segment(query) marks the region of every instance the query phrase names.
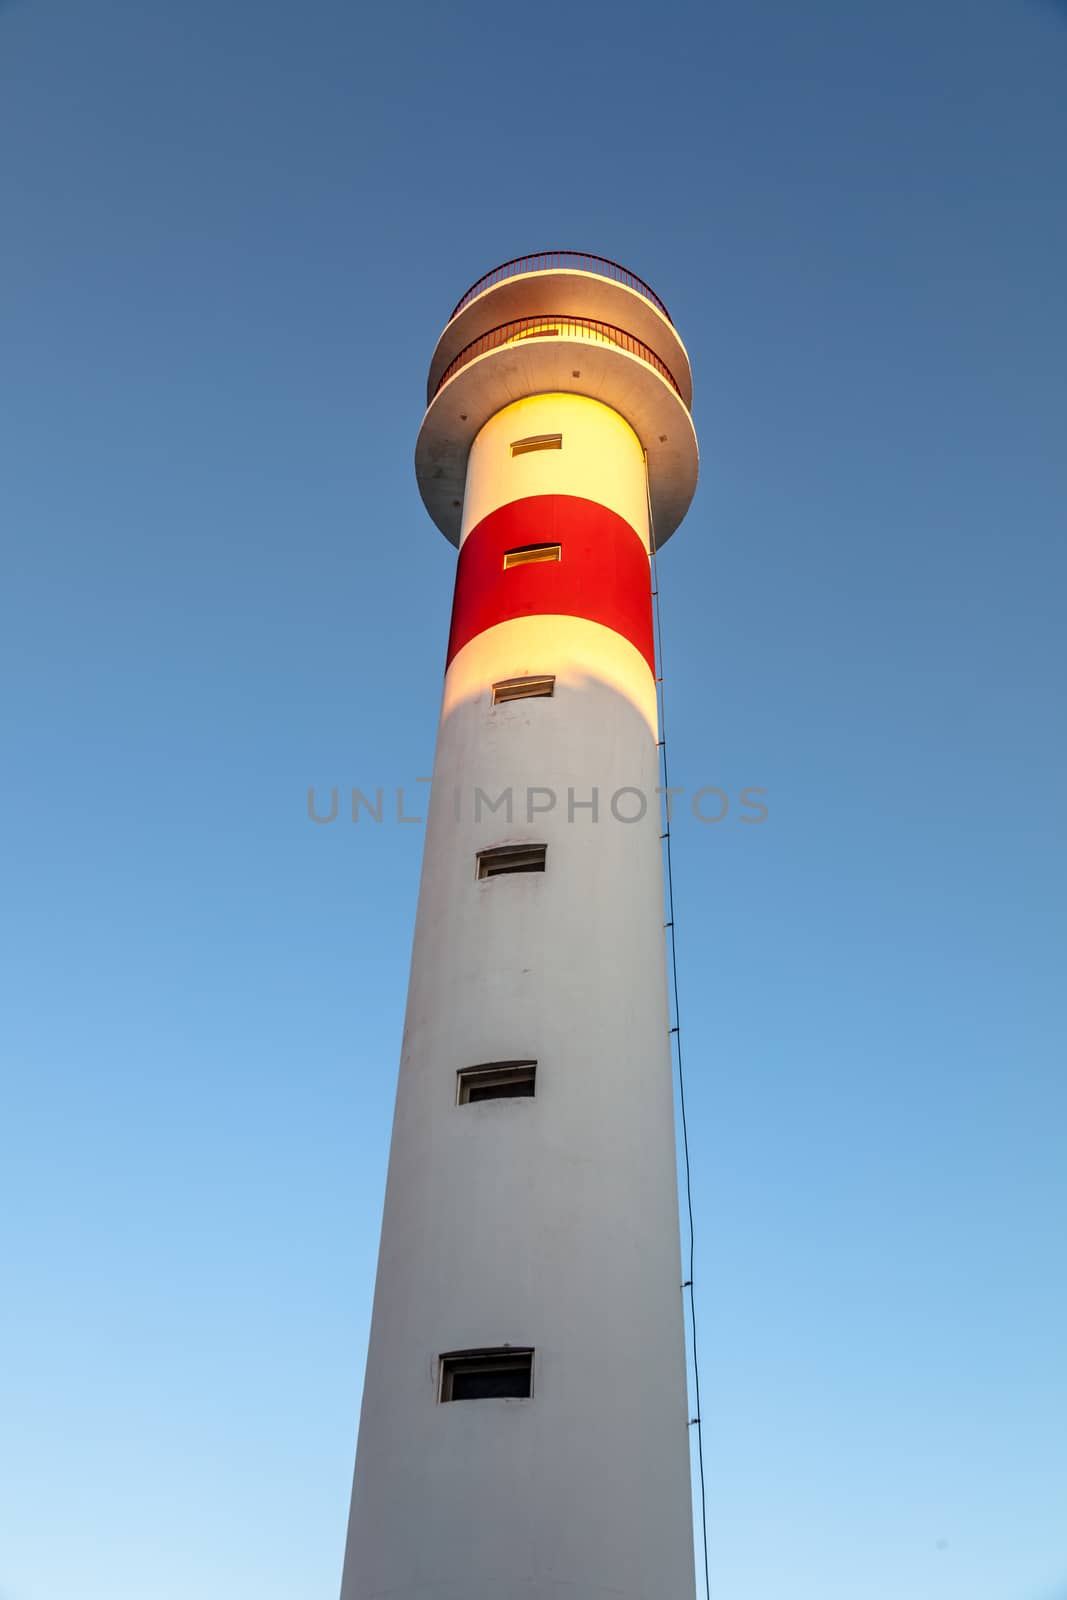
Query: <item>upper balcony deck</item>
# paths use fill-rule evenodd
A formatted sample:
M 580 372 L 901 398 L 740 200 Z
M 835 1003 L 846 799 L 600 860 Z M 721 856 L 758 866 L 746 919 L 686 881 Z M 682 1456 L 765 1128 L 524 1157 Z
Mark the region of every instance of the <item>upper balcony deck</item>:
M 632 353 L 648 350 L 658 371 L 664 368 L 687 409 L 692 404 L 692 379 L 688 355 L 664 304 L 637 275 L 606 259 L 574 252 L 552 252 L 515 258 L 484 275 L 467 290 L 452 313 L 438 341 L 429 370 L 426 403 L 432 403 L 448 370 L 455 371 L 456 357 L 495 329 L 531 318 L 563 318 L 611 327 L 628 336 Z
M 485 290 L 508 278 L 534 272 L 562 270 L 575 270 L 605 277 L 620 283 L 644 296 L 671 322 L 666 306 L 647 283 L 627 268 L 607 258 L 592 254 L 570 251 L 554 251 L 522 256 L 508 261 L 492 269 L 477 280 L 463 295 L 451 314 L 450 321 Z

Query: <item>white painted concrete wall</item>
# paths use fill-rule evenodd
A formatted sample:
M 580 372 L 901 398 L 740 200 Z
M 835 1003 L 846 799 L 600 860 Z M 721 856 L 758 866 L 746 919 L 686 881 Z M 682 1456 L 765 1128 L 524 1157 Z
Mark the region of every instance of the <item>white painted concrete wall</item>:
M 601 625 L 565 616 L 504 622 L 475 638 L 454 658 L 446 678 L 419 900 L 342 1597 L 351 1600 L 694 1600 L 694 1575 L 659 812 L 654 685 L 638 649 Z M 493 419 L 471 453 L 464 527 L 520 493 L 578 492 L 616 508 L 646 536 L 640 445 L 614 412 L 576 396 L 523 400 L 524 416 Z M 533 1398 L 437 1403 L 437 1363 L 441 1351 L 509 1343 L 535 1347 Z M 456 1070 L 482 1061 L 536 1057 L 536 1097 L 456 1107 Z M 521 839 L 548 843 L 547 873 L 475 881 L 477 850 Z M 490 683 L 531 672 L 557 673 L 555 696 L 492 708 Z M 565 449 L 511 459 L 504 438 L 563 430 Z M 611 795 L 629 785 L 649 796 L 645 819 L 627 825 L 611 816 Z M 476 787 L 494 796 L 511 787 L 514 816 L 473 816 Z M 526 786 L 556 791 L 555 809 L 527 819 Z M 568 820 L 567 789 L 586 801 L 599 789 L 599 821 L 585 808 Z M 619 800 L 626 816 L 638 807 L 632 794 Z

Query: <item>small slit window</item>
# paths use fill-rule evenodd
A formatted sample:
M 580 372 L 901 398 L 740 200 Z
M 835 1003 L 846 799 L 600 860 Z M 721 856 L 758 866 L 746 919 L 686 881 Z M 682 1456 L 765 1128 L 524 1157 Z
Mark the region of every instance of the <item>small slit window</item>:
M 505 552 L 503 562 L 504 570 L 514 567 L 537 562 L 557 562 L 561 560 L 561 546 L 557 544 L 538 544 L 514 548 Z
M 542 872 L 546 870 L 547 845 L 543 844 L 525 844 L 495 847 L 479 852 L 477 856 L 477 879 L 482 880 L 508 874 Z
M 503 1348 L 444 1353 L 440 1358 L 439 1400 L 445 1402 L 490 1398 L 526 1399 L 532 1396 L 532 1379 L 533 1349 Z
M 531 436 L 514 441 L 510 445 L 511 456 L 515 457 L 529 453 L 546 450 L 557 450 L 562 448 L 562 433 Z
M 461 1069 L 458 1074 L 457 1104 L 463 1105 L 508 1098 L 526 1098 L 535 1096 L 536 1060 L 484 1064 Z
M 540 676 L 529 676 L 499 681 L 492 686 L 492 702 L 494 706 L 528 698 L 551 697 L 554 693 L 555 675 L 542 675 Z

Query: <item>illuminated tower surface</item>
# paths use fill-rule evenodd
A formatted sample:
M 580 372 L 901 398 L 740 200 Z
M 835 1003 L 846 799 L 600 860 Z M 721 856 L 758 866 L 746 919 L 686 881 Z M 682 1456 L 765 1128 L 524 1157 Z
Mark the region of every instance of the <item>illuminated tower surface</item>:
M 660 815 L 649 503 L 660 548 L 685 515 L 698 478 L 689 359 L 663 305 L 635 275 L 597 257 L 555 252 L 506 264 L 472 287 L 451 317 L 433 355 L 415 468 L 428 513 L 459 553 L 416 925 L 341 1600 L 694 1600 L 694 1573 Z

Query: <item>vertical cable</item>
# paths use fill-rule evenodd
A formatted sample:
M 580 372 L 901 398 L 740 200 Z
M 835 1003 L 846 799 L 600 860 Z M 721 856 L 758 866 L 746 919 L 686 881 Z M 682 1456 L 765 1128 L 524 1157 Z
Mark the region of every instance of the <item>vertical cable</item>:
M 710 1600 L 709 1558 L 697 1318 L 695 1299 L 695 1237 L 690 1159 L 680 1018 L 672 864 L 668 754 L 666 726 L 662 630 L 656 541 L 647 460 L 645 451 L 645 477 L 649 532 L 649 546 L 655 625 L 656 678 L 660 736 L 659 743 L 664 794 L 664 833 L 668 920 L 674 1020 L 671 1032 L 676 1048 L 689 1237 L 688 1280 L 683 1289 L 688 1287 L 696 1415 L 692 1421 L 697 1431 L 702 1541 L 706 1600 Z

